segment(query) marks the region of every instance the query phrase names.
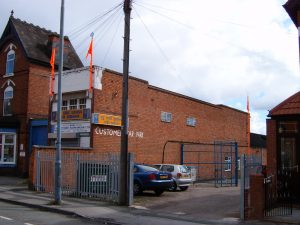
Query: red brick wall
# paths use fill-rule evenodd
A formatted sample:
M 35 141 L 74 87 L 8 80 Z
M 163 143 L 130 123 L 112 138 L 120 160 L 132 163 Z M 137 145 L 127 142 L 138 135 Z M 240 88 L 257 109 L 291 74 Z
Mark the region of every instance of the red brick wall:
M 241 145 L 246 145 L 247 142 L 246 133 L 247 114 L 227 107 L 214 105 L 197 101 L 193 99 L 180 96 L 148 85 L 148 82 L 137 79 L 129 79 L 129 131 L 139 132 L 143 132 L 143 138 L 136 137 L 136 133 L 129 137 L 129 150 L 135 153 L 135 158 L 137 162 L 144 163 L 160 163 L 162 158 L 163 150 L 166 141 L 197 142 L 201 142 L 212 143 L 216 140 L 236 140 Z M 105 71 L 102 80 L 102 84 L 103 90 L 94 90 L 94 112 L 117 115 L 121 115 L 122 77 L 109 71 Z M 98 134 L 100 129 L 105 129 L 118 130 L 119 128 L 100 125 L 93 125 L 92 128 L 93 135 L 92 140 L 95 151 L 120 151 L 120 137 L 116 135 L 102 135 Z M 180 144 L 167 144 L 165 151 L 165 163 L 180 163 Z M 160 122 L 161 111 L 172 113 L 172 123 Z M 197 121 L 196 127 L 191 127 L 186 125 L 186 121 L 187 117 L 195 117 Z
M 31 64 L 30 67 L 30 72 L 28 88 L 28 117 L 41 118 L 48 118 L 49 104 L 49 84 L 50 68 L 42 66 Z

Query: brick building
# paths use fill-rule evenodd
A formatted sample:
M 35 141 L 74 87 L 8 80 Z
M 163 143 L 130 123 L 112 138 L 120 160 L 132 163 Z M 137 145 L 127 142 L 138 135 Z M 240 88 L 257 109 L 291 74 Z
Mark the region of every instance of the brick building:
M 269 119 L 267 119 L 267 146 L 268 152 L 267 157 L 268 173 L 276 176 L 279 181 L 280 177 L 277 171 L 286 170 L 291 172 L 293 177 L 290 188 L 297 201 L 300 202 L 300 175 L 299 171 L 300 159 L 300 151 L 299 146 L 300 142 L 300 91 L 285 100 L 269 111 Z M 300 23 L 300 0 L 290 0 L 283 6 L 291 18 L 296 27 L 299 29 Z
M 292 172 L 293 178 L 292 192 L 295 196 L 298 202 L 300 202 L 300 178 L 299 167 L 300 163 L 299 144 L 300 136 L 299 132 L 300 128 L 300 92 L 298 92 L 281 103 L 271 110 L 268 116 L 271 118 L 267 120 L 267 131 L 268 167 L 268 172 L 276 175 L 277 171 L 284 170 L 288 170 Z
M 239 146 L 239 152 L 243 154 L 247 145 L 247 113 L 222 105 L 216 105 L 150 85 L 147 81 L 130 76 L 129 83 L 129 151 L 135 153 L 135 161 L 141 163 L 161 163 L 164 156 L 164 163 L 181 163 L 181 143 L 189 142 L 200 143 L 212 143 L 216 140 L 236 141 Z M 92 151 L 107 152 L 120 151 L 121 121 L 122 74 L 95 66 L 93 66 L 94 78 L 93 92 L 89 94 L 89 67 L 80 68 L 64 72 L 62 79 L 62 90 L 63 94 L 62 101 L 62 146 L 92 147 Z M 56 118 L 57 104 L 55 96 L 52 102 L 51 122 L 51 130 L 48 136 L 53 145 L 56 137 Z M 53 91 L 57 94 L 57 88 Z
M 49 107 L 49 80 L 50 64 L 49 64 L 52 47 L 58 48 L 59 35 L 53 32 L 14 18 L 12 13 L 4 30 L 0 40 L 0 175 L 10 174 L 25 175 L 28 173 L 28 158 L 33 144 L 47 144 L 47 130 Z M 65 47 L 64 51 L 65 57 L 65 69 L 70 69 L 83 66 L 71 44 L 68 38 L 65 38 Z

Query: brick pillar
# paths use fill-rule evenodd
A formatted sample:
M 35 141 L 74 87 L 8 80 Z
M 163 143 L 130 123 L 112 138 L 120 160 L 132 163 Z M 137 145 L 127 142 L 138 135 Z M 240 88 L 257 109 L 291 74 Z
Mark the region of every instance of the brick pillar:
M 248 218 L 246 219 L 263 219 L 264 217 L 265 194 L 264 187 L 264 176 L 259 174 L 255 175 L 250 175 L 250 180 L 249 199 L 249 209 L 247 213 Z
M 250 211 L 251 207 L 250 209 L 249 193 L 249 189 L 245 189 L 244 192 L 244 218 L 245 220 L 249 219 L 250 215 Z

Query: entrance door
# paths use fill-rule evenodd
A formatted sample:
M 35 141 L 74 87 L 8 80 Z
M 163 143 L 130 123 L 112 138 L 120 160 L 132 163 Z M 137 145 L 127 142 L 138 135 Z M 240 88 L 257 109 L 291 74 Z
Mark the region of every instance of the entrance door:
M 300 155 L 298 151 L 297 153 L 297 138 L 295 137 L 281 137 L 280 140 L 280 162 L 279 169 L 286 170 L 290 172 L 291 172 L 292 180 L 291 185 L 292 193 L 295 197 L 297 202 L 300 202 L 300 177 L 299 168 L 300 162 L 299 157 Z
M 29 152 L 31 152 L 33 144 L 34 145 L 39 145 L 46 146 L 48 141 L 48 121 L 46 120 L 33 120 L 31 121 L 30 134 L 30 141 Z

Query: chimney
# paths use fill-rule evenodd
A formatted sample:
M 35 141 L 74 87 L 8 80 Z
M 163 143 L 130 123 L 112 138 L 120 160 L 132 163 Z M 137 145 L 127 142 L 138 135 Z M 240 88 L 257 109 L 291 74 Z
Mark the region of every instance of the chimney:
M 55 48 L 56 50 L 56 57 L 55 62 L 56 62 L 59 56 L 59 44 L 60 36 L 56 33 L 51 33 L 48 37 L 47 47 L 49 56 L 49 60 L 51 58 L 52 50 L 52 48 Z M 68 58 L 67 56 L 68 56 L 70 52 L 70 48 L 71 44 L 69 39 L 66 35 L 64 38 L 64 62 L 67 62 Z

